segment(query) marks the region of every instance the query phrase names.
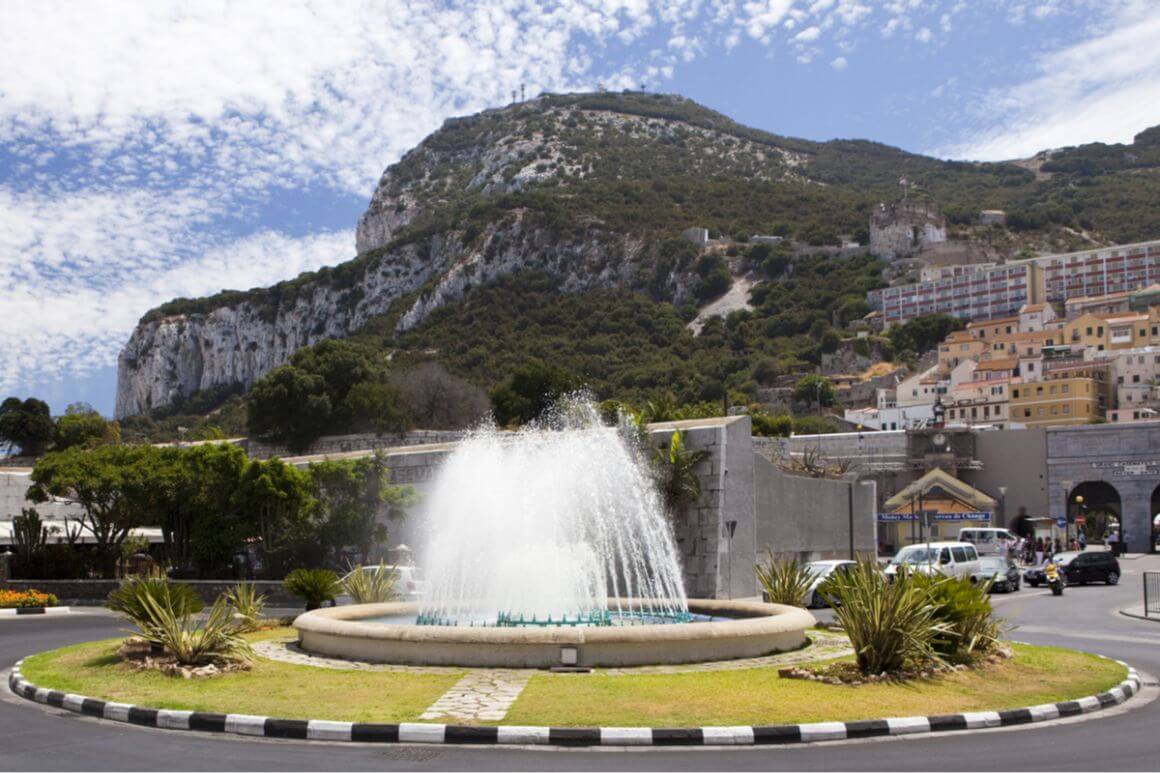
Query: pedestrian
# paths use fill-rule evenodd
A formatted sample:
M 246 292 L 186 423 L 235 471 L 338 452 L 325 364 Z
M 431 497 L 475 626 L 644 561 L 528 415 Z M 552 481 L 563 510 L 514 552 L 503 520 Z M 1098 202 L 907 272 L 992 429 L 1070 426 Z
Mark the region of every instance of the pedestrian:
M 1035 565 L 1039 566 L 1043 565 L 1045 549 L 1044 539 L 1041 537 L 1037 539 L 1035 549 Z
M 1081 530 L 1078 536 L 1078 541 L 1077 539 L 1079 549 L 1082 553 L 1086 548 L 1086 536 L 1085 531 Z
M 1056 537 L 1054 541 L 1054 550 L 1052 556 L 1062 552 L 1062 543 L 1059 537 Z

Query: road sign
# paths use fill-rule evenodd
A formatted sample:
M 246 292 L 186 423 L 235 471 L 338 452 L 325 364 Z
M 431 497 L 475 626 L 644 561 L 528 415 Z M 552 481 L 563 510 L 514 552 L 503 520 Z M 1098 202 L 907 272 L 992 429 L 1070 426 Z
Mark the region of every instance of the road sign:
M 1059 528 L 1063 529 L 1067 527 L 1067 522 L 1066 517 L 1058 517 L 1056 520 L 1056 524 Z

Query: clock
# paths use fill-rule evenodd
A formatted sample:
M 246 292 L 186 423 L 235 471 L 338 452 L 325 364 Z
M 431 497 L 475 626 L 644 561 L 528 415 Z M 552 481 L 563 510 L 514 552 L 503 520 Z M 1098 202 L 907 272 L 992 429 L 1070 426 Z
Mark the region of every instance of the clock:
M 933 436 L 932 440 L 935 446 L 944 446 L 946 443 L 946 436 L 942 433 L 938 433 Z

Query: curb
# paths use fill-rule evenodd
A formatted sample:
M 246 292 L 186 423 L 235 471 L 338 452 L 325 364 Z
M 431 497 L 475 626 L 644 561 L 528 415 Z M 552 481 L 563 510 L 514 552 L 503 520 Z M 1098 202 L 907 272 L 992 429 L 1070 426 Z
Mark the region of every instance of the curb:
M 0 609 L 0 617 L 30 615 L 48 615 L 67 614 L 70 610 L 69 606 L 58 606 L 56 607 L 23 607 Z
M 16 662 L 7 681 L 12 693 L 32 701 L 96 718 L 164 729 L 227 733 L 268 738 L 378 743 L 588 746 L 656 746 L 777 745 L 991 728 L 1028 724 L 1095 712 L 1124 702 L 1140 691 L 1141 680 L 1136 670 L 1119 660 L 1128 670 L 1127 678 L 1109 691 L 1071 701 L 1008 710 L 870 720 L 783 725 L 673 728 L 625 727 L 593 728 L 563 728 L 524 726 L 466 726 L 426 723 L 383 724 L 273 718 L 238 714 L 224 714 L 148 708 L 40 688 L 24 679 L 19 670 L 23 660 Z
M 1142 604 L 1141 606 L 1127 607 L 1117 610 L 1119 614 L 1131 618 L 1156 623 L 1160 623 L 1160 617 L 1154 616 L 1147 616 L 1144 612 Z

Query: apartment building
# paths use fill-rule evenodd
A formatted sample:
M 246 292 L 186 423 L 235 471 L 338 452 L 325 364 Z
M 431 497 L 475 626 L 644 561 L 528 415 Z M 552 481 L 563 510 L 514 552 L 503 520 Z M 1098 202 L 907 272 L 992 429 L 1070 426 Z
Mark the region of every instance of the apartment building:
M 947 399 L 943 401 L 945 421 L 949 424 L 1004 424 L 1010 419 L 1009 414 L 1010 391 L 1014 380 L 1009 376 L 993 377 L 963 383 L 953 388 Z
M 940 376 L 945 377 L 957 366 L 963 361 L 979 359 L 988 349 L 988 344 L 973 335 L 968 330 L 952 332 L 938 347 L 938 372 Z
M 1122 412 L 1155 407 L 1160 400 L 1160 346 L 1148 346 L 1134 349 L 1105 351 L 1088 351 L 1085 358 L 1094 363 L 1107 364 L 1116 408 Z
M 1016 261 L 992 267 L 978 267 L 957 275 L 872 291 L 867 296 L 871 308 L 882 312 L 883 323 L 887 326 L 902 323 L 924 314 L 943 313 L 959 318 L 987 320 L 1017 315 L 1024 306 L 1040 304 L 1065 304 L 1069 298 L 1099 296 L 1142 289 L 1160 281 L 1160 240 Z
M 1063 344 L 1097 351 L 1133 349 L 1160 343 L 1160 307 L 1154 307 L 1148 311 L 1107 314 L 1085 314 L 1067 322 L 1063 329 Z
M 1103 420 L 1110 401 L 1107 364 L 1079 362 L 1049 368 L 1042 382 L 1013 384 L 1010 391 L 1009 410 L 1010 421 L 1030 427 L 1056 425 L 1087 424 L 1097 419 Z
M 947 383 L 938 377 L 937 365 L 899 382 L 895 390 L 895 406 L 902 408 L 918 405 L 932 405 L 947 392 Z

